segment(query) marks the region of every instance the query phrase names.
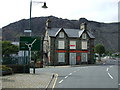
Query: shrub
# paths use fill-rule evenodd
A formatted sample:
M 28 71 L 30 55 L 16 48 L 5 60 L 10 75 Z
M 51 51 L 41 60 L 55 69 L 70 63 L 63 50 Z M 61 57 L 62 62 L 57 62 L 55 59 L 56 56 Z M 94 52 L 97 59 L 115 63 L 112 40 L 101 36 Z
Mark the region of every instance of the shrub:
M 16 64 L 12 65 L 7 65 L 10 67 L 11 67 L 14 73 L 29 73 L 29 65 L 21 65 Z
M 8 75 L 13 73 L 12 68 L 9 67 L 5 65 L 1 65 L 0 68 L 1 72 L 2 70 L 1 75 L 4 75 L 2 76 L 7 75 Z

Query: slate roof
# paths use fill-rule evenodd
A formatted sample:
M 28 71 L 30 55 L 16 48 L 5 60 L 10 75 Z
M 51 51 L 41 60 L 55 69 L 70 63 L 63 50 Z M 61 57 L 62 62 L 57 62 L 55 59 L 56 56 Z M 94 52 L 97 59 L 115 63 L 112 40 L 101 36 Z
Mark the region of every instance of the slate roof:
M 76 38 L 74 37 L 79 38 L 85 30 L 76 29 L 72 29 L 58 28 L 50 28 L 52 29 L 48 29 L 48 32 L 49 36 L 54 37 L 56 37 L 59 32 L 63 29 L 68 36 L 69 37 Z M 90 38 L 95 38 L 88 30 L 87 32 Z

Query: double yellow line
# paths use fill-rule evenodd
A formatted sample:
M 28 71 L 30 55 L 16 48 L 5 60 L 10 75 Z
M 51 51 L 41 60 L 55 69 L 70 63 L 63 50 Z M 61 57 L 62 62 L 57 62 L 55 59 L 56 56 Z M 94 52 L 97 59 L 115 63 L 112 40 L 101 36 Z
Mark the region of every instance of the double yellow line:
M 57 81 L 58 75 L 59 74 L 55 74 L 55 78 L 52 88 L 52 90 L 54 89 Z

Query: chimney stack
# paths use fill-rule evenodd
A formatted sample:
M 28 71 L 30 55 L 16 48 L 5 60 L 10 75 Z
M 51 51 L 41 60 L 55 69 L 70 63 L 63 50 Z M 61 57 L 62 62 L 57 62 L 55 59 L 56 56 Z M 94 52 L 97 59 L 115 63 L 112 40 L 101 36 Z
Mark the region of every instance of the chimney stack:
M 87 30 L 87 24 L 85 22 L 81 24 L 80 27 L 81 30 Z
M 49 29 L 51 29 L 51 20 L 49 19 L 47 19 L 46 24 L 46 30 Z

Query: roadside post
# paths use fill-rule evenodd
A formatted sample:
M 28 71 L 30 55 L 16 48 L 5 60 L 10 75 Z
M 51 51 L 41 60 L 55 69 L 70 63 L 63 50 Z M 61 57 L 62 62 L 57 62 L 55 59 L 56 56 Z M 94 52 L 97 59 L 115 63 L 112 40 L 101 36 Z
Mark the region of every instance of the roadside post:
M 96 65 L 96 54 L 94 54 L 94 62 Z
M 36 52 L 34 50 L 34 61 L 33 72 L 35 75 L 35 69 L 36 65 L 35 67 L 36 61 Z
M 29 69 L 30 69 L 31 57 L 31 51 L 41 51 L 42 47 L 40 47 L 41 45 L 41 38 L 39 37 L 31 37 L 27 36 L 24 36 L 20 37 L 20 50 L 27 51 L 29 51 L 29 61 L 27 61 L 29 65 Z M 33 72 L 35 75 L 35 66 L 34 64 Z M 35 59 L 34 62 L 35 64 Z M 25 60 L 25 59 L 24 58 L 24 60 Z M 29 70 L 29 72 L 30 72 L 30 71 Z

